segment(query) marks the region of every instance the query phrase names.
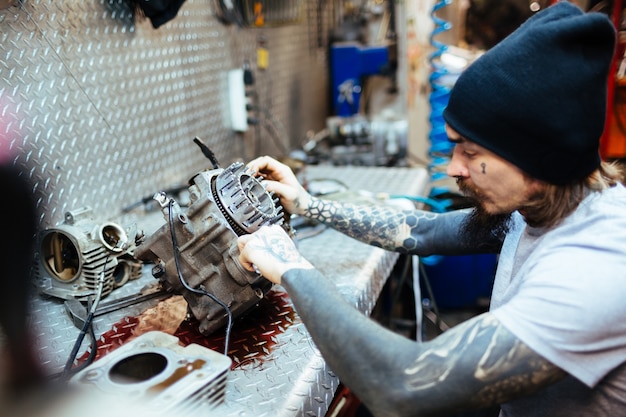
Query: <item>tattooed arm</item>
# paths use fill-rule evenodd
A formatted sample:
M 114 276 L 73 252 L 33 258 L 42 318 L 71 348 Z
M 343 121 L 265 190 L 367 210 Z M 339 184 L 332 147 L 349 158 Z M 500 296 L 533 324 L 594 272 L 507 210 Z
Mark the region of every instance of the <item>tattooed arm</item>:
M 434 254 L 445 255 L 459 255 L 483 252 L 499 252 L 502 242 L 498 239 L 475 241 L 460 234 L 461 226 L 469 211 L 456 211 L 440 214 L 419 210 L 402 210 L 382 205 L 358 205 L 320 199 L 311 196 L 299 183 L 290 168 L 269 157 L 260 157 L 249 163 L 248 167 L 263 177 L 266 189 L 277 194 L 280 198 L 281 203 L 289 213 L 301 215 L 327 225 L 359 241 L 388 250 L 425 256 Z
M 487 313 L 456 326 L 429 342 L 419 343 L 402 337 L 379 325 L 345 303 L 331 284 L 315 270 L 292 270 L 282 276 L 283 285 L 287 290 L 297 311 L 329 366 L 342 382 L 358 396 L 375 416 L 421 416 L 444 415 L 494 406 L 534 392 L 564 377 L 565 373 L 529 348 L 498 322 L 495 317 Z
M 461 255 L 481 253 L 497 253 L 501 250 L 502 241 L 496 238 L 490 239 L 476 239 L 472 236 L 467 236 L 461 233 L 463 223 L 469 214 L 468 210 L 459 210 L 441 214 L 420 210 L 399 210 L 385 205 L 358 205 L 319 199 L 311 197 L 304 216 L 325 224 L 355 239 L 387 250 L 424 256 L 436 254 L 441 255 Z
M 494 316 L 487 313 L 456 326 L 429 342 L 417 343 L 384 328 L 349 305 L 337 292 L 332 282 L 324 277 L 301 256 L 289 238 L 279 226 L 272 226 L 239 238 L 240 262 L 251 271 L 254 264 L 265 277 L 278 284 L 282 284 L 289 294 L 297 311 L 331 369 L 367 406 L 375 416 L 440 415 L 492 406 L 529 394 L 562 378 L 565 373 L 529 348 L 498 322 Z

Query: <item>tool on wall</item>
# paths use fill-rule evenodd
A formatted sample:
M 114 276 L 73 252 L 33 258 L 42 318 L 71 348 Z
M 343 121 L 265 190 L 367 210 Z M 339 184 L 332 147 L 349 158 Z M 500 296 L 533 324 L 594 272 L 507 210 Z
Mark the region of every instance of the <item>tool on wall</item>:
M 216 15 L 221 22 L 228 25 L 232 24 L 241 27 L 256 27 L 279 26 L 296 23 L 300 21 L 304 12 L 305 4 L 304 0 L 291 0 L 271 1 L 249 0 L 214 0 L 213 3 Z
M 230 25 L 232 24 L 240 27 L 244 26 L 244 20 L 239 2 L 240 1 L 226 0 L 214 0 L 213 3 L 216 16 L 223 24 Z
M 155 29 L 175 18 L 185 0 L 127 0 L 134 11 L 138 12 L 139 14 L 148 18 Z

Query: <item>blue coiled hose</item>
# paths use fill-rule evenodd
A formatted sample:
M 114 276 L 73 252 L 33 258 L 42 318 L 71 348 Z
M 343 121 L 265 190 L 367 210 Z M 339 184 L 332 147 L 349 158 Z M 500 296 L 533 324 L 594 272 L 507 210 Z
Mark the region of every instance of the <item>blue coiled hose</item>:
M 429 101 L 431 109 L 429 120 L 431 127 L 429 136 L 430 142 L 429 156 L 431 161 L 428 166 L 431 183 L 435 184 L 439 180 L 447 178 L 446 167 L 449 161 L 453 145 L 448 139 L 445 130 L 445 123 L 442 115 L 449 98 L 451 87 L 443 82 L 443 77 L 448 74 L 448 70 L 440 63 L 440 58 L 447 49 L 447 45 L 437 40 L 437 36 L 451 28 L 451 24 L 437 16 L 438 11 L 452 3 L 452 0 L 441 0 L 434 5 L 430 15 L 434 23 L 434 28 L 430 37 L 430 44 L 434 47 L 434 51 L 429 57 L 431 72 L 429 79 L 431 90 Z M 446 187 L 439 187 L 433 186 L 430 196 L 435 197 L 449 191 Z
M 435 48 L 429 57 L 431 72 L 429 79 L 431 90 L 429 101 L 431 109 L 429 120 L 431 127 L 429 136 L 430 144 L 429 153 L 430 161 L 428 168 L 432 186 L 429 198 L 434 199 L 450 191 L 447 187 L 436 186 L 437 181 L 447 178 L 446 167 L 449 162 L 453 145 L 448 139 L 445 129 L 445 122 L 443 118 L 443 111 L 447 105 L 450 93 L 451 87 L 443 82 L 443 77 L 449 73 L 446 67 L 441 64 L 440 59 L 449 46 L 437 40 L 437 36 L 451 28 L 451 24 L 436 15 L 439 10 L 451 4 L 452 0 L 440 0 L 434 5 L 430 15 L 434 23 L 434 28 L 430 37 L 430 44 Z M 438 212 L 446 212 L 452 200 L 441 200 L 438 205 L 431 205 Z M 421 259 L 425 264 L 432 265 L 436 264 L 441 260 L 440 256 L 433 255 Z

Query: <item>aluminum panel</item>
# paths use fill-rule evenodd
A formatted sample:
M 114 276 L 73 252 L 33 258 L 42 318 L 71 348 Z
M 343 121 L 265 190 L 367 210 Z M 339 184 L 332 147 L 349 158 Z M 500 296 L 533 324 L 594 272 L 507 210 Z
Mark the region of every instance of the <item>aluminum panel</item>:
M 254 29 L 225 26 L 214 16 L 213 2 L 208 0 L 186 0 L 176 18 L 155 30 L 147 19 L 135 16 L 122 0 L 76 0 L 72 1 L 32 0 L 0 11 L 0 105 L 3 160 L 20 167 L 33 184 L 42 228 L 59 223 L 66 211 L 89 205 L 97 217 L 113 219 L 120 215 L 121 208 L 166 187 L 183 182 L 209 163 L 192 141 L 195 136 L 202 138 L 224 166 L 238 159 L 250 159 L 258 153 L 280 154 L 280 150 L 264 131 L 259 139 L 252 130 L 243 134 L 234 133 L 229 128 L 227 71 L 249 62 L 254 72 L 257 42 L 261 37 L 270 52 L 270 65 L 266 71 L 256 71 L 256 88 L 262 104 L 284 128 L 282 140 L 288 148 L 292 137 L 296 146 L 307 130 L 322 128 L 324 118 L 312 121 L 309 114 L 318 114 L 325 102 L 324 88 L 327 60 L 322 48 L 310 47 L 311 27 L 308 21 L 283 27 Z

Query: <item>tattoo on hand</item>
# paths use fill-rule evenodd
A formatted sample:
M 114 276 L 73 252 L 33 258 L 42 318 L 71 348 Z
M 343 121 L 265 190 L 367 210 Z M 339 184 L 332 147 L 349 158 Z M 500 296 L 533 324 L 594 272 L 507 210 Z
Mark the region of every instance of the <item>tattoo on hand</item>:
M 299 262 L 303 259 L 301 255 L 291 242 L 286 242 L 284 237 L 270 236 L 261 236 L 264 246 L 263 246 L 272 257 L 283 263 L 295 263 Z

